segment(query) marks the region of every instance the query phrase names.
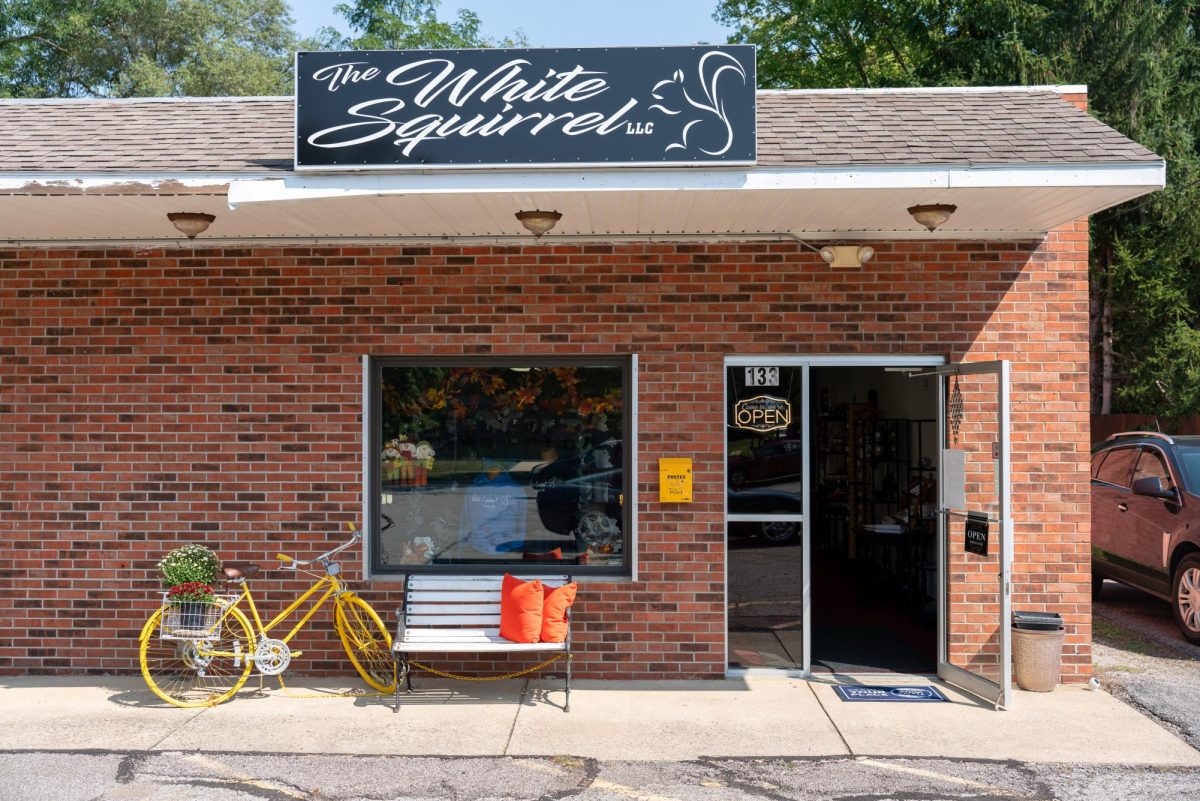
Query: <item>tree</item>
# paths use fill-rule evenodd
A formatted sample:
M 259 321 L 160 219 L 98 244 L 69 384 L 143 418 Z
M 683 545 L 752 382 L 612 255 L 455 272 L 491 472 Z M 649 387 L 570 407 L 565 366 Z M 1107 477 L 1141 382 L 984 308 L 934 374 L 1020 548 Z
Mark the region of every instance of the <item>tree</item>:
M 455 22 L 443 22 L 436 17 L 441 0 L 355 0 L 354 5 L 340 4 L 335 8 L 349 23 L 351 35 L 344 35 L 332 28 L 325 28 L 317 36 L 314 49 L 445 49 L 519 46 L 527 43 L 520 31 L 499 40 L 484 36 L 481 31 L 481 20 L 476 12 L 460 8 Z
M 49 97 L 98 96 L 258 95 L 291 93 L 290 73 L 295 36 L 285 0 L 0 0 L 0 96 Z
M 1200 314 L 1200 250 L 1200 157 L 1196 145 L 1200 126 L 1200 51 L 1196 28 L 1200 15 L 1196 0 L 896 0 L 865 4 L 850 0 L 721 0 L 715 16 L 736 31 L 730 39 L 759 45 L 758 76 L 763 87 L 966 85 L 1087 83 L 1092 114 L 1166 158 L 1168 165 L 1167 190 L 1093 216 L 1091 260 L 1093 412 L 1124 410 L 1172 416 L 1200 413 Z

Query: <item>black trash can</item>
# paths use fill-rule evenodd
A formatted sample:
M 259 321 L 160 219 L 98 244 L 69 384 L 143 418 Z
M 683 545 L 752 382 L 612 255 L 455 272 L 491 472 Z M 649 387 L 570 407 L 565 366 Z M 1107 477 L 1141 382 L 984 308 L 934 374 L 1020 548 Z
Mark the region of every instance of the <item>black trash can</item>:
M 1056 613 L 1025 611 L 1013 611 L 1012 616 L 1012 641 L 1015 679 L 1019 688 L 1029 691 L 1042 692 L 1052 691 L 1060 682 L 1062 652 L 1065 630 L 1061 616 Z

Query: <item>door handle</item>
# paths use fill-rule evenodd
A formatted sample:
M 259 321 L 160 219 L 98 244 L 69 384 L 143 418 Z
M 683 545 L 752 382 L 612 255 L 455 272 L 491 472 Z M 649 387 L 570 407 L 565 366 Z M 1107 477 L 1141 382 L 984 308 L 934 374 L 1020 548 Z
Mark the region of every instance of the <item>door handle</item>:
M 1126 503 L 1122 502 L 1117 505 L 1117 507 L 1120 511 L 1125 512 L 1129 509 Z

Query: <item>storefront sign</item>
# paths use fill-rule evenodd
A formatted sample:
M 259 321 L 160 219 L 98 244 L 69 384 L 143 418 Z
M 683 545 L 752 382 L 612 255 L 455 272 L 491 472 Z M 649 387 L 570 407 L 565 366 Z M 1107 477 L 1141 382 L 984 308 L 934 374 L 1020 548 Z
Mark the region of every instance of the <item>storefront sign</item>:
M 692 462 L 690 458 L 660 458 L 659 462 L 660 486 L 660 502 L 685 502 L 690 503 L 692 499 Z
M 400 167 L 525 165 L 748 164 L 756 159 L 754 47 L 740 46 L 402 51 L 303 52 L 296 54 L 296 169 L 392 169 Z
M 989 538 L 989 523 L 987 514 L 968 512 L 965 524 L 965 535 L 964 548 L 965 552 L 984 556 L 988 556 Z
M 764 395 L 736 402 L 734 410 L 734 426 L 740 429 L 764 432 L 785 429 L 791 424 L 791 403 L 784 399 Z

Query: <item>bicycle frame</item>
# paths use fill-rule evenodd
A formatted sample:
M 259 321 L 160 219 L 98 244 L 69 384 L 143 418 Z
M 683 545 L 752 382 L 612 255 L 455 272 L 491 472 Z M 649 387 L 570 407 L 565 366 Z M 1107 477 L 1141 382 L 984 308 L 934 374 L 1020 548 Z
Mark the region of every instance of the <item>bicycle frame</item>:
M 292 639 L 324 605 L 331 596 L 337 598 L 352 591 L 339 577 L 341 568 L 330 558 L 361 539 L 361 534 L 351 526 L 354 535 L 350 541 L 312 560 L 299 561 L 282 554 L 277 557 L 289 564 L 291 569 L 296 570 L 302 565 L 318 563 L 325 568 L 326 573 L 268 623 L 264 625 L 246 578 L 238 580 L 242 588 L 241 594 L 227 606 L 222 615 L 222 620 L 234 610 L 244 615 L 240 607 L 244 599 L 253 617 L 256 639 L 267 640 L 270 632 L 324 587 L 324 591 L 303 616 L 281 640 L 286 646 Z M 208 655 L 240 659 L 242 655 L 204 649 Z M 302 652 L 296 651 L 291 655 L 298 655 Z
M 246 601 L 258 633 L 264 638 L 275 628 L 322 588 L 327 587 L 321 596 L 282 639 L 286 645 L 324 605 L 329 598 L 347 591 L 346 585 L 334 575 L 327 574 L 320 578 L 301 595 L 268 623 L 264 624 L 256 605 L 248 583 L 242 581 L 242 594 L 229 605 L 229 609 L 239 608 L 243 600 Z

